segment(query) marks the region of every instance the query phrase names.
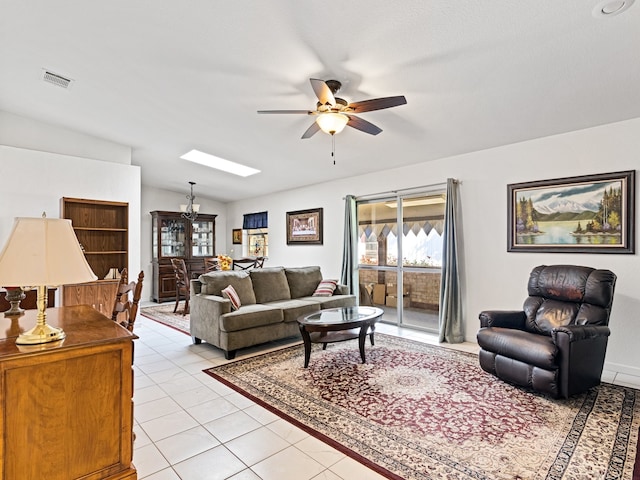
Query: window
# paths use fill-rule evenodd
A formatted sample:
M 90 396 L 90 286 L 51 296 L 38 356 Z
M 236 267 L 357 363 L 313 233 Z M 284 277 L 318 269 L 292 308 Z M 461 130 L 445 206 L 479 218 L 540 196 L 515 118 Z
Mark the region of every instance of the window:
M 246 232 L 246 237 L 247 241 L 246 250 L 248 256 L 268 256 L 268 212 L 261 212 L 244 215 L 243 224 L 243 228 Z
M 379 305 L 385 310 L 384 322 L 407 326 L 433 332 L 438 332 L 439 319 L 438 315 L 443 243 L 445 195 L 441 191 L 357 202 L 358 230 L 358 268 L 361 304 Z
M 248 243 L 247 250 L 249 256 L 268 256 L 268 229 L 264 228 L 265 229 L 248 229 L 247 234 Z
M 358 261 L 360 265 L 394 266 L 398 265 L 399 239 L 402 243 L 402 265 L 416 267 L 442 267 L 442 255 L 444 219 L 444 198 L 441 194 L 403 200 L 402 222 L 398 229 L 397 211 L 397 202 L 360 203 L 358 207 L 359 228 Z

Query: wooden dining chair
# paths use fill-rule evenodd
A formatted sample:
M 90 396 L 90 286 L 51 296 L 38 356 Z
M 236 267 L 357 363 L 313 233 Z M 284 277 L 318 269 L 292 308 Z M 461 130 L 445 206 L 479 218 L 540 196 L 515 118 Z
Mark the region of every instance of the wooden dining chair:
M 260 257 L 256 257 L 254 268 L 263 268 L 266 257 L 262 256 L 258 256 Z
M 172 258 L 171 263 L 174 271 L 176 286 L 176 295 L 175 293 L 176 301 L 173 313 L 176 313 L 182 296 L 185 301 L 182 314 L 183 316 L 189 313 L 190 287 L 190 281 L 184 259 L 180 258 Z
M 205 273 L 220 270 L 220 266 L 217 257 L 205 257 L 204 259 L 205 269 Z
M 114 305 L 112 312 L 112 320 L 127 328 L 129 331 L 133 331 L 134 325 L 137 315 L 144 277 L 144 270 L 139 273 L 137 281 L 128 282 L 128 275 L 126 267 L 121 273 L 120 280 L 118 284 Z
M 232 265 L 232 270 L 249 270 L 256 267 L 256 258 L 240 258 L 238 259 L 234 259 Z

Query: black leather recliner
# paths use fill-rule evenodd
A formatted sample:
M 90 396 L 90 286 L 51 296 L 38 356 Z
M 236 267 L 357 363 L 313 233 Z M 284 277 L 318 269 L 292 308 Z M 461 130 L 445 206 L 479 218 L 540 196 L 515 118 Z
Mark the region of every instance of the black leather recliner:
M 508 382 L 553 396 L 565 398 L 585 391 L 599 384 L 602 373 L 608 338 L 610 331 L 608 325 L 617 275 L 608 270 L 599 270 L 582 266 L 562 265 L 544 266 L 533 268 L 528 283 L 528 298 L 524 301 L 523 311 L 482 311 L 479 316 L 481 324 L 477 337 L 480 348 L 479 359 L 482 369 Z

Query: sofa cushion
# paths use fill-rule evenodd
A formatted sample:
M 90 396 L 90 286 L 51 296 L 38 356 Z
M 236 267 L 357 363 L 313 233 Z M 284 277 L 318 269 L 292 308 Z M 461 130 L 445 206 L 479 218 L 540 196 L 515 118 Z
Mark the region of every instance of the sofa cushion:
M 322 280 L 322 274 L 319 266 L 309 266 L 305 267 L 298 267 L 286 268 L 285 272 L 289 286 L 291 298 L 296 298 L 312 296 L 316 288 Z
M 271 302 L 267 305 L 271 307 L 280 308 L 283 312 L 283 318 L 284 322 L 295 322 L 298 318 L 315 313 L 320 311 L 320 304 L 316 302 L 305 301 L 298 299 L 291 299 L 289 300 L 284 300 Z
M 291 298 L 289 286 L 285 272 L 283 267 L 270 267 L 266 268 L 254 269 L 250 271 L 250 276 L 252 281 L 256 302 L 262 304 L 279 300 L 287 300 Z
M 497 327 L 486 327 L 480 329 L 477 335 L 477 340 L 480 347 L 485 350 L 512 359 L 548 370 L 552 370 L 558 367 L 557 357 L 558 353 L 558 349 L 550 336 L 532 334 L 522 330 Z
M 232 310 L 238 310 L 241 306 L 241 302 L 236 291 L 231 284 L 222 290 L 222 295 L 229 300 L 231 304 Z
M 526 315 L 526 328 L 528 331 L 550 336 L 554 328 L 575 324 L 575 320 L 577 316 L 580 305 L 572 302 L 566 302 L 553 299 L 546 299 L 542 297 L 528 297 L 525 301 L 523 308 Z
M 328 297 L 310 296 L 301 298 L 298 300 L 302 300 L 317 303 L 319 304 L 321 309 L 356 306 L 356 300 L 354 295 L 334 295 Z
M 314 292 L 312 296 L 318 296 L 323 297 L 332 296 L 336 288 L 337 282 L 336 280 L 322 280 L 317 287 Z
M 244 305 L 239 310 L 224 314 L 220 318 L 220 327 L 222 331 L 230 332 L 244 330 L 253 328 L 283 322 L 283 313 L 281 309 L 259 304 L 253 305 Z
M 200 275 L 199 280 L 202 284 L 201 293 L 208 295 L 222 296 L 222 290 L 230 285 L 235 289 L 242 305 L 251 305 L 256 303 L 256 298 L 253 289 L 252 281 L 248 273 L 243 271 L 215 271 Z

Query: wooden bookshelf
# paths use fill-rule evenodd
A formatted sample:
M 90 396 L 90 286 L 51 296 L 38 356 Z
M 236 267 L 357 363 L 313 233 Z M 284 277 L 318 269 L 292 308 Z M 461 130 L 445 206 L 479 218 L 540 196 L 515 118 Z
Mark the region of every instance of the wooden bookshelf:
M 128 203 L 109 201 L 84 199 L 64 197 L 62 201 L 62 217 L 71 220 L 75 233 L 83 250 L 88 263 L 98 278 L 97 282 L 75 285 L 68 285 L 63 288 L 62 305 L 67 306 L 82 304 L 88 304 L 105 315 L 110 316 L 117 287 L 117 280 L 102 280 L 113 267 L 119 271 L 128 266 Z

